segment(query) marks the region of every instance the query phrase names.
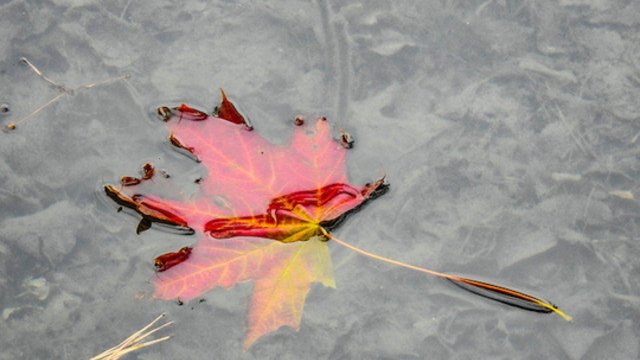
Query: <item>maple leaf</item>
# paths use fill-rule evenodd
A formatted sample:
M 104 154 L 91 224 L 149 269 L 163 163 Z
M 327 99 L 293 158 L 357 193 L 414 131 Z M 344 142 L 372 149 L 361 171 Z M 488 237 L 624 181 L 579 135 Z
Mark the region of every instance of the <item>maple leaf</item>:
M 572 319 L 551 303 L 509 288 L 411 265 L 363 250 L 337 238 L 329 232 L 368 201 L 386 193 L 388 187 L 383 178 L 362 186 L 348 184 L 345 165 L 346 150 L 352 148 L 353 140 L 349 134 L 341 130 L 340 142 L 332 139 L 329 125 L 325 118 L 319 118 L 314 125 L 305 125 L 301 116 L 295 119 L 295 130 L 289 145 L 274 145 L 262 138 L 221 91 L 222 102 L 211 115 L 183 104 L 175 108 L 161 107 L 157 112 L 169 127 L 171 144 L 187 152 L 207 169 L 206 177 L 196 181 L 201 187 L 199 197 L 191 201 L 170 200 L 134 191 L 140 185 L 154 179 L 155 171 L 151 164 L 144 164 L 141 178 L 124 176 L 119 188 L 109 184 L 105 188 L 107 195 L 122 206 L 130 208 L 142 215 L 137 231 L 145 231 L 155 222 L 172 225 L 187 234 L 202 233 L 195 248 L 188 247 L 156 257 L 155 264 L 158 274 L 153 280 L 157 298 L 190 300 L 215 287 L 229 288 L 237 283 L 250 280 L 255 282 L 249 313 L 245 349 L 251 346 L 258 338 L 283 326 L 298 330 L 306 296 L 313 282 L 335 288 L 330 256 L 326 243 L 329 239 L 365 256 L 397 266 L 447 279 L 466 290 L 490 299 L 528 310 L 545 313 L 555 312 L 567 320 Z
M 197 232 L 203 234 L 193 251 L 188 247 L 155 260 L 160 271 L 154 279 L 155 296 L 164 299 L 190 300 L 217 286 L 228 288 L 239 282 L 253 280 L 255 285 L 248 316 L 248 330 L 245 341 L 245 349 L 261 336 L 284 325 L 298 330 L 306 296 L 312 283 L 318 282 L 330 287 L 335 287 L 330 256 L 326 242 L 326 232 L 341 223 L 346 215 L 358 209 L 367 201 L 384 193 L 388 188 L 383 179 L 357 188 L 347 182 L 345 156 L 351 143 L 346 144 L 333 140 L 327 120 L 321 117 L 313 124 L 305 124 L 301 118 L 296 118 L 296 127 L 289 145 L 274 145 L 262 138 L 228 100 L 222 91 L 222 102 L 213 116 L 184 105 L 171 109 L 163 107 L 158 111 L 170 130 L 170 143 L 188 152 L 207 169 L 207 175 L 199 181 L 201 194 L 194 201 L 175 201 L 135 192 L 136 186 L 153 177 L 153 168 L 147 163 L 143 178 L 123 177 L 120 189 L 110 185 L 105 188 L 108 195 L 119 204 L 133 209 L 144 216 L 137 231 L 145 231 L 154 221 L 181 227 L 188 233 Z

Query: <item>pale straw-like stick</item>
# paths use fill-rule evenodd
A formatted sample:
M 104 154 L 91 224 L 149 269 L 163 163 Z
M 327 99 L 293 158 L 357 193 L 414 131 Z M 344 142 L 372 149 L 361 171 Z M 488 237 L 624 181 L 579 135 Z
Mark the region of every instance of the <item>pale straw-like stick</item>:
M 131 76 L 126 75 L 88 84 L 78 86 L 74 88 L 68 88 L 65 86 L 57 83 L 49 78 L 30 61 L 27 58 L 23 57 L 19 60 L 25 64 L 42 79 L 52 86 L 57 89 L 60 93 L 52 98 L 42 105 L 27 115 L 14 122 L 8 123 L 3 129 L 3 131 L 12 130 L 16 130 L 17 124 L 30 118 L 37 114 L 44 109 L 58 101 L 65 95 L 72 95 L 77 89 L 90 89 L 94 87 L 114 82 L 128 79 Z
M 168 336 L 144 342 L 142 342 L 144 339 L 158 331 L 174 323 L 173 321 L 164 324 L 152 330 L 146 331 L 150 328 L 162 318 L 166 315 L 162 314 L 147 325 L 130 336 L 119 344 L 91 358 L 90 360 L 116 360 L 133 351 L 135 351 L 145 347 L 150 346 L 169 339 L 171 337 Z

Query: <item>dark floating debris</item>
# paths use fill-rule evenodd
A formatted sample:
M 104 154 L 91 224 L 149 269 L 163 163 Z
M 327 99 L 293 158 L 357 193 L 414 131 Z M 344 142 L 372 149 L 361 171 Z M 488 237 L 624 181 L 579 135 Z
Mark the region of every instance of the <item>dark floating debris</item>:
M 294 120 L 294 124 L 297 126 L 302 126 L 304 123 L 304 118 L 302 116 L 298 115 L 299 116 L 296 116 Z
M 145 231 L 146 231 L 151 228 L 152 224 L 152 221 L 147 218 L 143 217 L 139 223 L 136 229 L 136 234 L 138 234 L 138 235 Z
M 353 148 L 354 144 L 354 140 L 352 136 L 347 132 L 343 129 L 340 129 L 341 136 L 340 137 L 340 143 L 344 148 L 349 149 Z
M 157 108 L 157 113 L 160 118 L 164 121 L 166 122 L 170 120 L 172 114 L 172 110 L 168 107 L 164 106 Z

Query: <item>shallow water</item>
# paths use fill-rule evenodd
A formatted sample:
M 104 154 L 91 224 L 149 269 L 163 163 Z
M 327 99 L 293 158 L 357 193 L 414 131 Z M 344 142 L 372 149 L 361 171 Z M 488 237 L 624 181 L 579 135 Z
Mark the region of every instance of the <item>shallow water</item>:
M 25 56 L 55 82 L 77 89 L 0 136 L 0 359 L 86 359 L 112 346 L 163 312 L 176 323 L 166 333 L 174 338 L 130 356 L 137 359 L 272 358 L 347 358 L 456 359 L 479 358 L 635 359 L 640 355 L 640 273 L 638 156 L 640 103 L 640 6 L 638 2 L 573 0 L 532 2 L 479 1 L 405 2 L 401 5 L 278 1 L 264 6 L 241 2 L 204 2 L 80 1 L 11 1 L 0 4 L 0 103 L 8 104 L 11 112 L 0 115 L 3 126 L 26 116 L 60 93 L 18 60 Z M 386 175 L 392 189 L 337 229 L 334 234 L 363 248 L 418 265 L 496 282 L 548 298 L 574 317 L 574 321 L 517 310 L 469 294 L 448 283 L 371 261 L 330 243 L 338 289 L 314 286 L 308 297 L 299 333 L 285 328 L 263 338 L 245 353 L 242 348 L 251 283 L 205 294 L 206 302 L 178 304 L 150 299 L 153 257 L 184 245 L 184 236 L 153 230 L 135 235 L 135 217 L 117 213 L 100 188 L 150 161 L 173 174 L 198 174 L 203 171 L 167 146 L 165 129 L 152 113 L 157 106 L 186 103 L 206 110 L 218 103 L 218 88 L 222 86 L 260 132 L 274 142 L 287 142 L 294 115 L 324 116 L 356 137 L 348 162 L 350 179 L 357 185 Z M 125 75 L 131 77 L 90 88 L 77 87 Z

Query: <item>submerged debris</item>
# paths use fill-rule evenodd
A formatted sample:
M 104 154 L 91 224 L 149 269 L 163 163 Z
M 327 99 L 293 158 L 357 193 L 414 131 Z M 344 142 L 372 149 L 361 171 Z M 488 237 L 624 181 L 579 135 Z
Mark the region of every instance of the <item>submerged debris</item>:
M 551 174 L 551 177 L 554 181 L 559 182 L 577 182 L 581 180 L 582 178 L 580 174 L 561 173 L 555 172 Z
M 616 190 L 609 192 L 609 195 L 613 196 L 626 200 L 634 200 L 635 198 L 634 194 L 630 191 Z

